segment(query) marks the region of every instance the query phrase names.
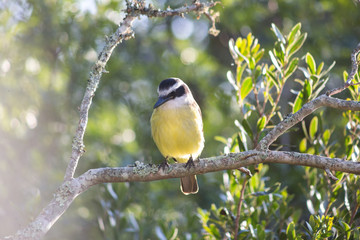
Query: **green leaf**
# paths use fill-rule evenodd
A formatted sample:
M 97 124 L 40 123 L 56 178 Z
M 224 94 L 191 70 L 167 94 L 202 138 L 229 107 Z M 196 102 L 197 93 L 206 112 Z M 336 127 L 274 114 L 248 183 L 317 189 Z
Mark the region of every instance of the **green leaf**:
M 304 222 L 306 223 L 308 232 L 310 235 L 311 237 L 313 234 L 313 230 L 310 224 L 306 221 Z
M 238 141 L 237 136 L 240 134 L 238 133 L 239 134 L 234 134 L 232 138 L 232 140 L 230 148 L 230 152 L 232 152 L 232 153 L 236 151 L 237 150 L 236 147 L 239 147 L 240 150 L 240 147 L 238 143 L 241 142 L 241 138 L 240 141 Z
M 240 53 L 244 53 L 247 42 L 246 39 L 243 39 L 239 37 L 236 41 L 235 45 L 236 45 L 237 48 Z
M 210 224 L 209 226 L 210 232 L 212 235 L 218 239 L 221 237 L 219 230 L 216 226 L 215 224 Z
M 312 140 L 314 139 L 316 134 L 318 130 L 318 117 L 316 116 L 311 120 L 310 124 L 309 133 L 309 135 Z
M 295 25 L 290 32 L 290 34 L 288 36 L 288 43 L 291 44 L 292 44 L 294 39 L 295 39 L 296 35 L 300 34 L 301 24 L 302 23 L 299 23 Z
M 298 66 L 299 58 L 293 58 L 289 64 L 288 67 L 285 72 L 285 76 L 284 78 L 285 80 L 291 76 L 297 68 Z
M 258 119 L 257 124 L 257 131 L 260 132 L 265 128 L 266 120 L 266 116 L 261 117 L 263 118 Z
M 307 53 L 306 56 L 306 62 L 309 68 L 311 74 L 314 74 L 312 75 L 316 74 L 316 65 L 315 61 L 313 57 L 310 53 Z
M 236 140 L 238 140 L 239 148 L 241 149 L 245 149 L 243 150 L 247 151 L 247 141 L 246 136 L 248 135 L 247 130 L 245 130 L 244 126 L 237 120 L 234 121 L 234 122 L 237 127 L 239 128 L 240 132 L 241 133 L 238 133 L 237 137 L 241 138 Z M 251 135 L 252 137 L 252 133 L 251 131 Z
M 285 39 L 278 28 L 276 26 L 273 22 L 271 25 L 271 28 L 273 32 L 274 32 L 279 41 L 280 41 L 284 44 L 286 43 Z
M 305 78 L 310 78 L 310 74 L 308 70 L 306 68 L 300 67 L 299 68 L 303 73 Z
M 255 61 L 254 57 L 249 57 L 249 69 L 252 70 L 255 68 Z
M 317 70 L 316 74 L 319 75 L 320 75 L 321 72 L 323 68 L 324 64 L 324 62 L 321 62 L 317 69 Z
M 235 50 L 237 54 L 238 56 L 239 54 L 239 58 L 238 58 L 240 62 L 243 61 L 244 61 L 249 64 L 249 62 L 248 58 L 247 58 L 245 53 L 241 52 L 240 51 L 236 46 Z
M 323 77 L 324 76 L 331 71 L 331 69 L 335 66 L 336 62 L 335 61 L 327 68 L 329 69 L 327 69 L 319 75 L 321 76 L 319 77 Z
M 269 70 L 267 70 L 266 74 L 270 81 L 272 81 L 272 82 L 276 88 L 277 92 L 281 91 L 280 90 L 277 79 L 274 74 L 274 73 Z
M 247 95 L 251 92 L 252 88 L 252 83 L 253 85 L 252 78 L 250 77 L 246 77 L 242 83 L 240 88 L 240 92 L 241 102 L 244 100 Z
M 257 224 L 257 239 L 264 239 L 266 238 L 265 229 L 264 231 L 264 226 L 259 224 Z
M 350 136 L 349 135 L 345 137 L 345 150 L 347 158 L 347 159 L 351 159 L 351 155 L 353 154 L 354 148 L 353 142 Z
M 257 131 L 260 132 L 265 128 L 266 120 L 266 116 L 261 117 L 263 118 L 259 118 L 258 122 L 257 120 L 257 126 L 256 124 L 257 128 Z
M 246 151 L 246 149 L 243 143 L 241 136 L 242 135 L 238 133 L 237 136 L 237 141 L 240 152 Z
M 280 63 L 282 64 L 284 63 L 285 49 L 283 44 L 279 42 L 276 42 L 275 45 L 275 49 L 274 47 L 273 51 L 275 54 Z
M 262 79 L 260 76 L 263 74 L 263 70 L 262 70 L 261 66 L 258 65 L 258 67 L 257 65 L 254 73 L 254 77 L 255 83 Z
M 345 69 L 345 71 L 343 71 L 343 78 L 344 82 L 346 82 L 348 77 L 348 73 Z
M 200 215 L 201 221 L 205 224 L 207 223 L 210 217 L 210 212 L 207 211 L 200 208 L 197 208 L 198 214 Z
M 291 223 L 289 224 L 286 231 L 287 237 L 288 240 L 295 240 L 296 238 L 295 226 L 293 222 L 289 222 Z
M 272 51 L 269 51 L 270 58 L 273 64 L 280 73 L 281 71 L 281 69 L 277 61 L 277 60 Z
M 265 52 L 264 48 L 263 50 L 262 48 L 261 50 L 257 52 L 254 56 L 256 64 L 261 58 L 262 58 Z
M 328 82 L 329 78 L 327 78 L 325 79 L 321 81 L 320 80 L 320 84 L 314 93 L 312 94 L 310 99 L 312 99 L 316 98 L 319 94 L 324 88 L 325 87 L 327 82 Z
M 360 233 L 359 229 L 360 231 L 359 227 L 357 228 L 355 228 L 353 232 L 353 235 L 354 239 L 360 239 Z
M 249 32 L 247 36 L 247 51 L 249 54 L 251 50 L 250 48 L 253 43 L 254 38 L 251 32 Z
M 241 123 L 241 124 L 249 137 L 251 138 L 253 137 L 253 133 L 251 128 L 247 120 L 245 119 L 243 119 Z
M 307 102 L 309 100 L 312 93 L 312 87 L 307 78 L 304 83 L 303 91 L 304 101 Z
M 307 78 L 303 83 L 303 88 L 298 94 L 294 102 L 293 107 L 293 113 L 294 113 L 300 109 L 305 103 L 307 103 L 311 96 L 312 92 L 312 87 Z
M 274 107 L 274 101 L 272 96 L 270 95 L 272 94 L 268 94 L 267 97 L 272 107 L 273 105 Z M 280 113 L 279 111 L 278 113 Z M 282 120 L 281 119 L 281 121 L 282 121 Z
M 301 48 L 307 37 L 307 33 L 305 33 L 303 34 L 292 43 L 294 44 L 289 45 L 287 49 L 288 55 L 288 57 L 292 56 L 295 53 Z
M 351 228 L 346 222 L 342 221 L 342 224 L 344 228 L 346 235 L 346 239 L 350 239 L 351 233 L 351 229 L 350 231 Z
M 323 134 L 323 140 L 326 146 L 328 144 L 331 134 L 330 130 L 328 129 L 326 129 Z
M 316 219 L 312 214 L 309 219 L 309 223 L 312 228 L 312 229 L 316 229 L 317 228 L 317 224 Z
M 314 147 L 310 147 L 310 149 L 309 147 L 306 153 L 314 155 L 312 154 L 316 154 L 314 153 L 316 152 Z
M 300 143 L 299 146 L 299 151 L 302 153 L 306 152 L 307 148 L 307 142 L 306 138 L 303 138 Z
M 297 96 L 294 102 L 293 107 L 293 113 L 297 112 L 304 104 L 303 93 L 304 92 L 300 91 Z
M 242 79 L 242 75 L 246 68 L 246 64 L 245 63 L 243 64 L 239 64 L 236 71 L 236 86 L 238 86 L 239 87 L 241 79 Z
M 219 142 L 226 144 L 228 143 L 226 138 L 225 138 L 221 136 L 215 136 L 214 139 Z
M 250 52 L 252 55 L 257 52 L 258 52 L 260 48 L 260 44 L 258 44 L 258 39 L 255 39 L 253 43 L 253 45 Z

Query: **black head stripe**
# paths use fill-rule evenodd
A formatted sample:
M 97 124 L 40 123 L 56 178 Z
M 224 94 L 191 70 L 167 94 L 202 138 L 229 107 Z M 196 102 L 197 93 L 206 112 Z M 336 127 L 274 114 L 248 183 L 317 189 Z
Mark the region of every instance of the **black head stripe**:
M 185 94 L 187 89 L 186 90 L 184 85 L 183 85 L 181 86 L 180 87 L 176 89 L 175 94 L 176 97 L 180 97 L 184 95 Z
M 169 78 L 164 80 L 160 83 L 159 87 L 159 91 L 161 91 L 166 90 L 170 88 L 178 82 L 179 81 L 175 78 Z

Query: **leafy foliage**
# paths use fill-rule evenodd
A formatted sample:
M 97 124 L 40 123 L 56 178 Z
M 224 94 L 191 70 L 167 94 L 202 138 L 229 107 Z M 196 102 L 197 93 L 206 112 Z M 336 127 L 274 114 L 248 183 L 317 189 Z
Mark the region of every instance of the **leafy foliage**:
M 242 176 L 240 171 L 226 171 L 223 175 L 223 180 L 221 202 L 218 207 L 213 204 L 209 210 L 198 209 L 199 217 L 203 225 L 205 232 L 205 239 L 220 239 L 226 236 L 229 238 L 234 238 L 234 227 L 238 205 L 240 198 L 241 187 L 244 181 L 249 181 L 245 186 L 245 194 L 242 200 L 243 206 L 240 215 L 240 230 L 238 233 L 238 239 L 272 239 L 280 233 L 285 236 L 286 225 L 286 221 L 291 218 L 296 222 L 300 218 L 300 210 L 295 211 L 289 204 L 293 197 L 288 194 L 286 188 L 282 187 L 280 182 L 269 186 L 266 174 L 268 170 L 268 166 L 259 164 L 257 173 L 249 179 L 247 176 Z M 282 233 L 281 229 L 285 230 Z
M 198 209 L 199 217 L 202 222 L 205 233 L 205 239 L 347 239 L 358 239 L 360 228 L 355 220 L 358 216 L 359 201 L 358 178 L 354 175 L 342 173 L 336 173 L 337 180 L 332 182 L 331 178 L 322 170 L 306 167 L 299 185 L 306 200 L 306 211 L 291 207 L 295 195 L 289 194 L 288 187 L 281 187 L 282 183 L 271 183 L 267 177 L 268 167 L 260 164 L 252 177 L 243 174 L 239 171 L 228 171 L 223 174 L 223 179 L 221 202 L 218 206 L 212 205 L 210 210 Z M 296 98 L 291 103 L 294 112 L 298 111 L 305 103 L 317 97 L 324 88 L 329 79 L 327 75 L 333 67 L 334 63 L 327 69 L 323 70 L 324 62 L 317 67 L 314 58 L 309 52 L 303 58 L 307 68 L 298 67 L 301 63 L 296 55 L 302 46 L 307 35 L 301 32 L 301 24 L 295 25 L 288 35 L 284 36 L 273 23 L 272 30 L 276 37 L 276 41 L 273 49 L 269 51 L 270 65 L 260 62 L 261 58 L 255 58 L 264 52 L 254 37 L 250 34 L 245 38 L 238 38 L 235 46 L 233 40 L 229 41 L 230 51 L 237 66 L 235 78 L 228 72 L 228 79 L 235 89 L 239 107 L 243 108 L 243 120 L 234 122 L 239 129 L 239 133 L 226 143 L 224 153 L 243 151 L 255 145 L 276 115 L 282 121 L 282 114 L 278 105 L 286 81 L 293 81 L 301 84 L 301 91 L 289 90 L 296 94 Z M 298 151 L 331 157 L 343 157 L 357 162 L 359 158 L 359 150 L 358 113 L 349 111 L 343 114 L 346 128 L 343 133 L 345 142 L 339 142 L 334 139 L 335 132 L 341 132 L 324 119 L 324 110 L 312 117 L 308 126 L 302 121 L 302 129 L 305 137 L 299 142 Z M 358 100 L 358 87 L 349 88 L 353 100 Z M 299 79 L 296 75 L 297 68 L 303 73 L 304 79 Z M 245 196 L 240 199 L 241 186 L 245 186 Z M 253 84 L 249 87 L 245 84 L 247 79 L 251 79 Z M 258 118 L 257 122 L 249 120 L 254 115 Z M 357 74 L 353 83 L 357 83 L 359 79 Z M 240 214 L 237 218 L 235 213 L 241 209 Z M 243 141 L 244 137 L 253 141 Z M 344 81 L 348 78 L 345 72 Z M 256 75 L 257 71 L 263 74 Z M 249 89 L 242 91 L 244 87 Z M 244 97 L 243 92 L 247 93 Z

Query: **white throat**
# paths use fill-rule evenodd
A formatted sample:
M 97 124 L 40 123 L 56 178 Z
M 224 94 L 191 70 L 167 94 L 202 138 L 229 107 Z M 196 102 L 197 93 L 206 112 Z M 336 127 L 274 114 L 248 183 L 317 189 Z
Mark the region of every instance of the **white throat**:
M 190 105 L 193 101 L 195 101 L 191 95 L 187 94 L 184 95 L 180 97 L 177 97 L 168 101 L 161 106 L 164 109 L 171 109 L 182 108 L 182 107 Z

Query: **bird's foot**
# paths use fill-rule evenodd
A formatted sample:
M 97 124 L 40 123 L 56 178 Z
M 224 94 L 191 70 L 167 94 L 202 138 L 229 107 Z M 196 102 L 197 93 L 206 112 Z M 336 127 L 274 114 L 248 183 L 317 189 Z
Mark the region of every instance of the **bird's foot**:
M 163 169 L 161 170 L 165 171 L 165 168 L 170 168 L 170 167 L 167 160 L 169 158 L 166 157 L 164 161 L 160 164 L 159 163 L 158 170 Z
M 190 156 L 190 157 L 186 164 L 185 163 L 185 168 L 189 169 L 188 170 L 192 167 L 196 167 L 195 166 L 192 156 Z

